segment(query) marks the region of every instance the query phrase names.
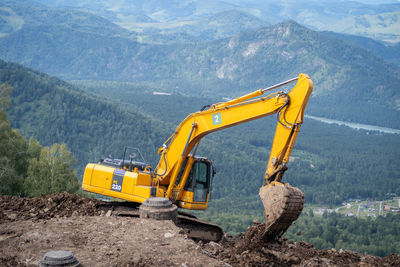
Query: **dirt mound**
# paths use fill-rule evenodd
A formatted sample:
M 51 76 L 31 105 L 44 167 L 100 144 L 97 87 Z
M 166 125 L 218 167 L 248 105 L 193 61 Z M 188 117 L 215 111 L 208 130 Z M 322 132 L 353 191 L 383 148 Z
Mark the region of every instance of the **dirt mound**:
M 87 215 L 89 216 L 98 215 L 102 212 L 99 209 L 101 202 L 100 200 L 84 198 L 76 194 L 69 194 L 64 192 L 62 193 L 57 193 L 50 195 L 45 195 L 35 198 L 21 198 L 14 196 L 0 196 L 0 224 L 9 221 L 32 219 L 46 219 L 62 217 L 68 217 L 74 215 Z
M 400 266 L 400 255 L 393 255 L 383 258 L 370 255 L 365 255 L 345 250 L 317 250 L 310 244 L 303 242 L 294 242 L 283 238 L 267 241 L 261 238 L 265 225 L 257 222 L 238 237 L 227 236 L 219 243 L 196 243 L 185 235 L 184 231 L 170 221 L 161 221 L 147 220 L 134 217 L 125 217 L 111 216 L 110 205 L 98 200 L 85 198 L 74 194 L 59 193 L 30 199 L 7 196 L 0 196 L 0 266 L 26 266 L 37 265 L 41 257 L 50 250 L 71 250 L 81 263 L 85 266 L 228 266 L 390 266 Z M 118 213 L 113 210 L 112 215 Z
M 220 261 L 203 254 L 194 241 L 187 239 L 180 229 L 171 221 L 159 221 L 128 217 L 106 216 L 73 216 L 69 217 L 55 218 L 45 220 L 26 220 L 16 221 L 0 224 L 0 266 L 37 266 L 41 258 L 48 252 L 54 250 L 71 251 L 83 266 L 206 266 L 224 266 Z
M 319 250 L 314 248 L 313 245 L 305 242 L 295 242 L 282 238 L 275 240 L 264 240 L 260 238 L 264 234 L 265 225 L 260 223 L 255 223 L 253 226 L 249 227 L 245 234 L 235 237 L 226 236 L 225 240 L 219 244 L 211 243 L 202 245 L 203 249 L 211 256 L 235 266 L 399 266 L 400 255 L 391 255 L 385 258 L 369 255 L 359 254 L 351 251 L 331 249 L 332 250 Z

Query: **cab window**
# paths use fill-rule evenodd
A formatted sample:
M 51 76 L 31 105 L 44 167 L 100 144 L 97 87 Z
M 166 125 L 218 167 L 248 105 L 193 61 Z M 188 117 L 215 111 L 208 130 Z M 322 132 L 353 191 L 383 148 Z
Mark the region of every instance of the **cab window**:
M 209 187 L 209 166 L 205 162 L 197 161 L 195 161 L 190 171 L 190 173 L 186 182 L 185 189 L 191 191 L 194 189 L 208 189 Z
M 197 163 L 195 167 L 195 173 L 196 181 L 195 188 L 203 189 L 208 188 L 208 165 L 202 162 L 195 162 Z

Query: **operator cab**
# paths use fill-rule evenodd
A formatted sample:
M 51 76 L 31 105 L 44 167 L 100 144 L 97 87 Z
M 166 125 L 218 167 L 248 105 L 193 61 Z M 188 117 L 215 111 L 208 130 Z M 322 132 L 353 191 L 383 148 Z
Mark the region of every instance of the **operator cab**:
M 210 192 L 211 194 L 212 180 L 216 172 L 211 160 L 201 157 L 195 157 L 187 178 L 186 181 L 183 194 L 178 203 L 179 207 L 184 207 L 190 209 L 198 209 L 202 210 L 206 208 L 208 203 Z M 178 175 L 177 184 L 181 180 L 183 173 L 184 168 L 185 170 L 187 163 L 187 159 L 183 164 L 180 172 Z

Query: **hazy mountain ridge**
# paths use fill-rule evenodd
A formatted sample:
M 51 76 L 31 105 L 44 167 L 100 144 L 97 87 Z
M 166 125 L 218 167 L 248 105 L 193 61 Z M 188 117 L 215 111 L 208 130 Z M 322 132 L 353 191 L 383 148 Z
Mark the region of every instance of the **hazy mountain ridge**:
M 271 1 L 256 0 L 252 1 L 234 1 L 238 5 L 245 6 L 250 13 L 257 14 L 264 17 L 268 17 L 270 22 L 274 23 L 278 23 L 284 20 L 292 19 L 301 22 L 301 24 L 316 30 L 325 30 L 336 31 L 344 33 L 359 34 L 366 36 L 394 42 L 399 42 L 399 26 L 398 19 L 393 20 L 393 16 L 397 17 L 400 12 L 400 4 L 396 3 L 386 4 L 379 4 L 379 2 L 372 4 L 367 4 L 354 1 L 331 1 L 327 0 L 319 1 L 311 1 L 307 0 L 299 1 L 287 1 L 281 2 Z M 383 28 L 385 32 L 381 32 Z
M 325 28 L 333 31 L 364 36 L 388 42 L 399 43 L 400 33 L 400 13 L 398 5 L 391 5 L 390 7 L 397 11 L 391 10 L 387 12 L 376 14 L 369 14 L 353 16 L 346 18 Z
M 71 9 L 63 9 L 49 8 L 34 1 L 24 1 L 20 2 L 10 1 L 6 0 L 4 3 L 0 4 L 0 19 L 0 28 L 1 30 L 0 34 L 5 35 L 13 33 L 26 27 L 28 28 L 42 26 L 58 26 L 76 31 L 79 31 L 90 34 L 97 34 L 108 37 L 117 36 L 122 36 L 125 38 L 131 38 L 136 39 L 134 32 L 130 32 L 99 16 L 86 12 L 79 11 Z
M 270 24 L 265 21 L 260 19 L 248 13 L 238 10 L 228 10 L 219 13 L 186 21 L 177 22 L 175 23 L 171 22 L 170 24 L 162 22 L 150 23 L 134 23 L 136 22 L 129 23 L 127 22 L 117 23 L 121 26 L 133 30 L 139 31 L 141 34 L 141 40 L 146 43 L 157 43 L 161 44 L 174 43 L 189 43 L 210 41 L 223 38 L 230 37 L 237 34 L 242 31 L 257 29 Z M 163 36 L 165 38 L 159 38 Z
M 327 34 L 340 39 L 347 41 L 363 48 L 372 52 L 376 55 L 384 59 L 385 61 L 390 62 L 396 64 L 398 68 L 400 65 L 400 43 L 395 44 L 391 45 L 386 45 L 380 42 L 370 38 L 355 35 L 335 33 L 336 32 L 321 32 Z
M 399 25 L 400 3 L 362 3 L 355 1 L 311 1 L 307 0 L 295 1 L 285 1 L 279 2 L 271 0 L 235 1 L 193 1 L 189 0 L 179 1 L 172 0 L 164 1 L 121 1 L 117 3 L 105 1 L 90 2 L 79 0 L 63 0 L 57 1 L 41 0 L 40 2 L 48 5 L 60 7 L 67 6 L 90 9 L 97 13 L 107 11 L 115 14 L 114 17 L 119 19 L 112 21 L 131 30 L 135 27 L 127 13 L 143 14 L 159 22 L 163 22 L 175 31 L 180 31 L 178 22 L 193 21 L 210 16 L 214 14 L 230 10 L 238 10 L 275 24 L 290 19 L 298 21 L 302 24 L 313 29 L 322 30 L 338 31 L 343 33 L 360 34 L 370 37 L 393 42 L 399 42 Z M 189 24 L 189 28 L 195 31 L 199 29 Z
M 173 0 L 159 1 L 155 0 L 145 1 L 141 0 L 131 1 L 126 0 L 118 1 L 117 3 L 104 0 L 97 1 L 67 0 L 52 1 L 50 0 L 40 0 L 40 2 L 53 7 L 64 7 L 71 6 L 85 8 L 93 10 L 105 10 L 112 11 L 118 14 L 124 14 L 137 13 L 146 15 L 157 21 L 164 22 L 180 20 L 187 20 L 202 17 L 232 9 L 237 6 L 224 1 L 215 1 L 211 0 L 195 1 L 182 0 L 184 1 Z
M 0 37 L 15 32 L 25 26 L 32 26 L 53 25 L 66 27 L 84 32 L 100 34 L 108 37 L 119 36 L 147 43 L 160 43 L 164 44 L 181 42 L 190 43 L 208 40 L 213 40 L 234 35 L 243 30 L 255 29 L 269 24 L 264 21 L 240 10 L 223 9 L 219 14 L 207 13 L 203 10 L 204 15 L 196 16 L 187 20 L 166 22 L 154 19 L 145 14 L 147 9 L 143 7 L 137 8 L 137 5 L 130 9 L 122 5 L 120 9 L 110 6 L 106 3 L 75 5 L 59 7 L 56 2 L 51 1 L 48 6 L 35 2 L 24 1 L 18 2 L 8 0 L 0 5 Z M 154 12 L 159 12 L 159 8 L 156 4 Z M 124 3 L 129 6 L 133 4 Z

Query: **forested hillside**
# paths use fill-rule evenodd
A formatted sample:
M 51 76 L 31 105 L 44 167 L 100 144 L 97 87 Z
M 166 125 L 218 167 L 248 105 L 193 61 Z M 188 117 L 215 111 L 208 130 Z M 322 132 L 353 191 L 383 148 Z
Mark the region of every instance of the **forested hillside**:
M 341 34 L 333 32 L 324 32 L 324 33 L 340 39 L 345 40 L 372 52 L 385 60 L 385 61 L 390 62 L 396 64 L 398 68 L 400 65 L 400 43 L 397 43 L 389 45 L 383 43 L 370 38 L 354 35 L 345 34 Z
M 285 236 L 292 240 L 306 240 L 311 243 L 316 247 L 320 249 L 329 249 L 333 248 L 350 250 L 366 254 L 372 254 L 380 256 L 386 256 L 392 253 L 400 253 L 400 242 L 398 238 L 400 229 L 399 214 L 390 214 L 384 217 L 380 216 L 376 218 L 357 218 L 344 216 L 334 213 L 321 216 L 315 216 L 311 211 L 301 216 L 291 227 Z
M 16 130 L 11 129 L 7 116 L 6 110 L 10 103 L 10 94 L 13 88 L 6 83 L 0 84 L 0 184 L 0 195 L 8 195 L 27 196 L 31 197 L 43 194 L 50 194 L 56 192 L 65 191 L 73 193 L 79 190 L 80 185 L 74 168 L 75 160 L 65 144 L 54 144 L 50 147 L 42 147 L 36 139 L 31 137 L 29 141 L 25 138 Z
M 125 110 L 116 105 L 94 97 L 89 96 L 65 82 L 19 65 L 0 61 L 0 83 L 7 82 L 14 88 L 12 95 L 12 104 L 9 110 L 9 119 L 12 127 L 20 129 L 25 136 L 35 136 L 42 144 L 47 145 L 57 142 L 63 142 L 67 144 L 78 161 L 77 168 L 81 171 L 88 161 L 97 161 L 102 157 L 110 155 L 121 158 L 124 145 L 140 146 L 147 159 L 151 162 L 155 159 L 156 144 L 161 144 L 161 140 L 167 135 L 163 134 L 162 126 L 149 117 L 139 113 Z

